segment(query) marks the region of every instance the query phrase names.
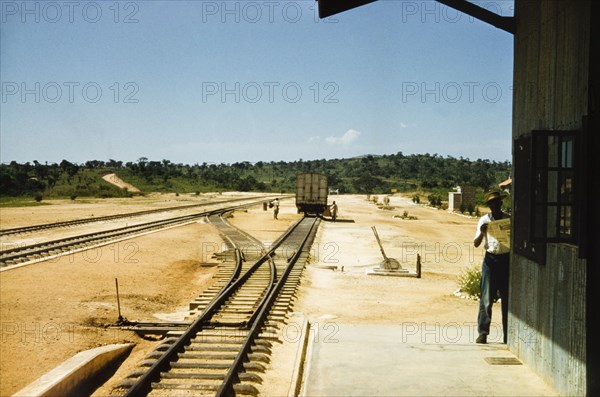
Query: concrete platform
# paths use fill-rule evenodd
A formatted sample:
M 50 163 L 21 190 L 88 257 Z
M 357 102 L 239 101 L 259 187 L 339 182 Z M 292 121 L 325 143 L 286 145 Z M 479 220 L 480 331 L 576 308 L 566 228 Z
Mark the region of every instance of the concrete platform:
M 444 325 L 409 323 L 391 326 L 387 325 L 359 325 L 324 322 L 312 325 L 300 395 L 309 397 L 326 396 L 528 396 L 559 396 L 556 392 L 511 353 L 504 344 L 492 342 L 501 338 L 497 335 L 490 335 L 491 343 L 485 345 L 475 344 L 476 325 L 451 323 Z
M 40 397 L 63 396 L 74 395 L 81 386 L 92 379 L 108 366 L 125 355 L 133 348 L 134 344 L 129 343 L 125 344 L 118 344 L 103 346 L 78 353 L 18 392 L 13 395 L 13 397 Z

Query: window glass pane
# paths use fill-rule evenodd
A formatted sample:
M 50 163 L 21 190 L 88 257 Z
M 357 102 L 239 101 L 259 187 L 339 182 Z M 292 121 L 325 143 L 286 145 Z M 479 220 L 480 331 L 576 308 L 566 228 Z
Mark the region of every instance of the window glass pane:
M 558 193 L 557 195 L 558 181 L 558 172 L 556 171 L 548 171 L 547 192 L 547 201 L 551 203 L 556 203 L 557 201 Z
M 561 173 L 560 184 L 559 186 L 560 196 L 559 198 L 561 203 L 566 204 L 572 204 L 574 200 L 573 193 L 573 171 L 566 171 Z
M 553 238 L 557 236 L 557 232 L 556 228 L 557 222 L 557 209 L 559 209 L 555 206 L 548 206 L 547 209 L 547 237 L 549 238 Z
M 550 136 L 546 139 L 548 140 L 547 149 L 547 167 L 558 167 L 559 151 L 558 141 L 558 137 Z
M 566 168 L 573 168 L 573 137 L 568 137 L 563 140 L 561 150 L 562 154 L 561 159 L 561 167 Z
M 564 206 L 560 208 L 560 231 L 561 237 L 572 237 L 572 206 Z

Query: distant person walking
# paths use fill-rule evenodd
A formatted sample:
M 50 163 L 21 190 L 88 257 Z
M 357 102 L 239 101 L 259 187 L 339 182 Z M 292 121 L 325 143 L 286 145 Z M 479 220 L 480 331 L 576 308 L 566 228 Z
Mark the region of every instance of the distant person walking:
M 502 204 L 502 197 L 500 192 L 494 191 L 485 194 L 485 202 L 492 211 L 479 219 L 473 245 L 478 248 L 484 241 L 485 254 L 482 265 L 480 289 L 481 293 L 478 317 L 478 336 L 476 343 L 486 344 L 489 333 L 492 315 L 492 306 L 498 292 L 501 299 L 502 324 L 503 328 L 503 342 L 507 343 L 507 327 L 509 282 L 509 252 L 501 246 L 495 237 L 486 233 L 490 222 L 511 217 L 501 210 Z
M 332 219 L 335 223 L 337 217 L 338 207 L 335 201 L 334 200 L 332 204 L 330 207 L 330 211 L 332 218 Z
M 272 203 L 273 203 L 273 209 L 274 219 L 278 219 L 279 207 L 279 201 L 277 197 Z

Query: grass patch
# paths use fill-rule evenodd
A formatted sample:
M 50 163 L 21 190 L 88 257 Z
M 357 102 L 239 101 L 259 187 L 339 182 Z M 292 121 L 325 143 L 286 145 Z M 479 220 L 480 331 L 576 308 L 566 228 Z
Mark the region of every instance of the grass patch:
M 27 207 L 34 207 L 48 205 L 52 205 L 46 202 L 40 201 L 42 202 L 36 202 L 33 198 L 25 197 L 0 197 L 0 208 L 4 208 Z

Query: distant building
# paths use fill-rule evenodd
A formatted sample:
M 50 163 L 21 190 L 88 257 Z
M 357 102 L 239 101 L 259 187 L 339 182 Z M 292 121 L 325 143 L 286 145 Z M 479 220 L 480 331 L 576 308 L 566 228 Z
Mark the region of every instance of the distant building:
M 512 183 L 512 178 L 508 178 L 508 179 L 500 183 L 499 184 L 499 188 L 504 191 L 508 193 L 512 192 L 511 191 Z
M 449 192 L 448 203 L 448 211 L 457 211 L 461 209 L 461 205 L 463 208 L 474 207 L 475 205 L 475 188 L 471 186 L 457 186 L 455 192 Z

